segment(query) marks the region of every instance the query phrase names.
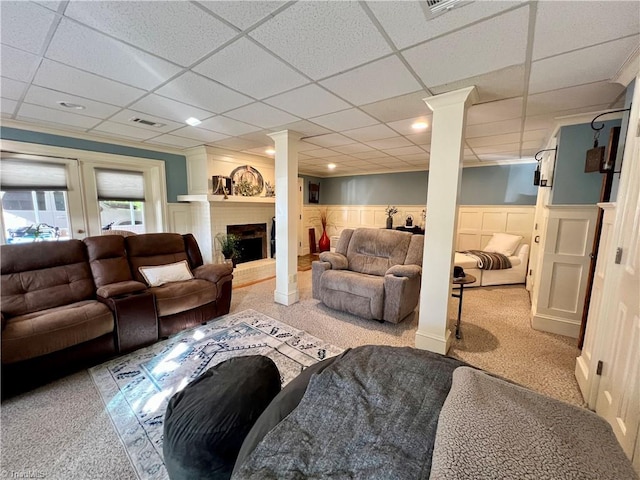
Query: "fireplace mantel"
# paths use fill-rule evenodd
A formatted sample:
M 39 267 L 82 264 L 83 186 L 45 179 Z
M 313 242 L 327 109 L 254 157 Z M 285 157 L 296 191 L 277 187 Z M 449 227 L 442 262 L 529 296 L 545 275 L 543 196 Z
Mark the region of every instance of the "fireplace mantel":
M 233 203 L 252 203 L 275 204 L 275 197 L 248 197 L 236 195 L 231 195 L 226 199 L 221 195 L 195 194 L 189 195 L 178 195 L 176 199 L 180 202 L 216 202 Z

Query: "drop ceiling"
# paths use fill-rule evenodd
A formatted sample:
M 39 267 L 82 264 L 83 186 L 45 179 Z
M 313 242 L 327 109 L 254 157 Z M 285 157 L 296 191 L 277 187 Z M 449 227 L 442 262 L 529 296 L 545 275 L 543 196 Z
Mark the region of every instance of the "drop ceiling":
M 0 87 L 2 122 L 22 128 L 52 127 L 69 134 L 156 148 L 184 149 L 206 145 L 264 156 L 272 143 L 267 133 L 288 129 L 302 133 L 299 170 L 305 175 L 326 176 L 425 170 L 429 163 L 431 114 L 423 98 L 472 85 L 478 88 L 480 103 L 469 109 L 464 156 L 465 165 L 529 161 L 548 141 L 557 117 L 621 107 L 625 87 L 612 81 L 622 66 L 638 52 L 640 37 L 640 1 L 542 1 L 461 1 L 452 9 L 434 15 L 423 2 L 405 1 L 356 2 L 201 1 L 36 1 L 0 1 L 1 30 Z M 187 126 L 185 120 L 191 116 L 203 121 L 198 127 Z M 413 131 L 413 122 L 427 122 L 427 131 Z M 134 117 L 158 124 L 154 127 L 132 121 Z M 57 102 L 81 105 L 82 109 L 67 109 Z

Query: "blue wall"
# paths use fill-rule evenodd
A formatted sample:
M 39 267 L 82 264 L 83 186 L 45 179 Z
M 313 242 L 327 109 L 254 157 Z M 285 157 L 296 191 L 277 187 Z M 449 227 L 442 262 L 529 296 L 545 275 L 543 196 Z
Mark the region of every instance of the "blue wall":
M 322 179 L 318 177 L 315 177 L 303 175 L 298 176 L 303 179 L 303 204 L 309 204 L 309 182 L 316 184 L 320 183 L 322 186 Z M 322 188 L 320 191 L 319 200 L 322 204 Z
M 75 138 L 6 127 L 0 127 L 0 138 L 9 140 L 61 147 L 142 158 L 165 161 L 167 197 L 167 202 L 177 202 L 177 195 L 187 194 L 187 181 L 186 160 L 185 156 L 155 151 Z
M 584 172 L 587 150 L 593 148 L 594 132 L 589 124 L 580 124 L 561 127 L 559 134 L 558 149 L 555 170 L 553 178 L 553 185 L 552 204 L 557 205 L 588 204 L 595 204 L 600 201 L 600 196 L 603 174 L 596 172 L 588 173 Z M 609 139 L 609 134 L 612 126 L 620 126 L 621 120 L 605 121 L 605 128 L 600 131 L 599 140 L 599 145 L 606 147 Z
M 383 205 L 387 204 L 406 205 L 425 205 L 427 196 L 428 171 L 383 174 L 325 178 L 321 179 L 320 203 L 334 205 Z M 516 164 L 511 165 L 465 168 L 463 170 L 459 204 L 464 205 L 535 205 L 537 190 L 533 183 L 533 174 L 536 164 Z

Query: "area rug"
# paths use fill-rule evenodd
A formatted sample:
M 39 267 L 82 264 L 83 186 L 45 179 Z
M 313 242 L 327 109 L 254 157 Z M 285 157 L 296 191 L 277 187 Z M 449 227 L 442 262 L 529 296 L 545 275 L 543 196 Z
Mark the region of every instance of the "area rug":
M 169 339 L 92 368 L 89 371 L 133 466 L 141 480 L 168 479 L 163 460 L 162 449 L 163 421 L 168 400 L 190 382 L 211 367 L 231 357 L 250 355 L 263 355 L 272 359 L 280 370 L 283 386 L 298 375 L 304 368 L 321 360 L 342 353 L 342 349 L 253 310 L 246 310 L 239 313 L 227 315 L 200 327 L 185 331 Z

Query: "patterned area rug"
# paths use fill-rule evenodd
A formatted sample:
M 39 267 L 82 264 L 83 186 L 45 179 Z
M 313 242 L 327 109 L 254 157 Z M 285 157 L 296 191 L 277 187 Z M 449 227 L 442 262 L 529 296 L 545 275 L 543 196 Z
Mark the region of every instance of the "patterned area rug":
M 169 339 L 95 367 L 89 370 L 128 455 L 139 477 L 144 480 L 169 479 L 163 463 L 162 448 L 163 421 L 168 400 L 190 382 L 211 367 L 231 357 L 251 355 L 263 355 L 272 359 L 280 370 L 283 386 L 297 376 L 304 368 L 321 360 L 341 353 L 342 349 L 253 310 L 246 310 L 239 313 L 225 316 L 200 327 L 185 331 Z

